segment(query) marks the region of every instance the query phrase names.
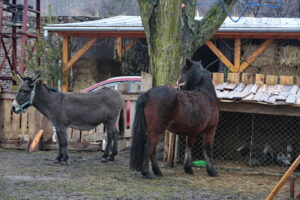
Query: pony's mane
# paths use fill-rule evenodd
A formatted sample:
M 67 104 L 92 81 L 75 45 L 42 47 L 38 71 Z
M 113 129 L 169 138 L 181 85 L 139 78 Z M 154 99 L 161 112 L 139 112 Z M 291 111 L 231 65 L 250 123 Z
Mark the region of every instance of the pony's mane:
M 192 64 L 186 75 L 186 79 L 185 90 L 194 91 L 199 91 L 204 93 L 214 98 L 217 98 L 214 86 L 212 82 L 210 73 L 208 70 L 204 69 L 200 62 L 192 62 Z

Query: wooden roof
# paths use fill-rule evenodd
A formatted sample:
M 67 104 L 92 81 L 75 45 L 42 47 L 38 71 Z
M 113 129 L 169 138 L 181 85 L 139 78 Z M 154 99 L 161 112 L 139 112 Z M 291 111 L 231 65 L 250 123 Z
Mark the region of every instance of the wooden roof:
M 236 37 L 243 38 L 252 38 L 263 39 L 267 38 L 276 39 L 300 39 L 300 18 L 263 18 L 243 17 L 236 23 L 227 18 L 222 25 L 214 37 L 217 38 L 232 38 Z M 99 20 L 83 22 L 60 24 L 50 24 L 43 28 L 46 34 L 48 31 L 57 33 L 62 36 L 81 37 L 116 37 L 139 38 L 145 37 L 144 30 L 139 16 L 118 16 L 114 17 Z M 196 17 L 196 20 L 201 20 L 201 17 Z

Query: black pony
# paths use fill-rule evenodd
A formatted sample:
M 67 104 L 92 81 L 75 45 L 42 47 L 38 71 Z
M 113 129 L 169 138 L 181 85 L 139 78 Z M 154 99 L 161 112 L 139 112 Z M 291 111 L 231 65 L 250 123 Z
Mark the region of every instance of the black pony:
M 13 112 L 18 113 L 25 112 L 29 106 L 33 106 L 50 120 L 56 129 L 58 138 L 59 149 L 57 161 L 63 163 L 67 163 L 68 155 L 67 128 L 69 127 L 80 130 L 89 130 L 102 123 L 103 123 L 107 130 L 108 136 L 108 141 L 102 161 L 107 161 L 111 147 L 112 145 L 112 153 L 109 158 L 109 160 L 114 160 L 114 156 L 118 154 L 118 133 L 122 134 L 124 132 L 123 107 L 123 101 L 119 92 L 110 88 L 104 88 L 96 92 L 90 93 L 62 93 L 48 87 L 39 79 L 33 79 L 29 77 L 24 78 L 18 74 L 23 83 L 20 88 L 12 105 Z M 116 125 L 119 116 L 119 131 L 117 130 Z
M 133 138 L 131 152 L 130 169 L 140 171 L 144 177 L 149 178 L 153 177 L 149 170 L 149 158 L 151 159 L 152 165 L 152 169 L 155 175 L 162 175 L 155 156 L 155 149 L 157 144 L 161 139 L 166 130 L 177 134 L 186 136 L 186 147 L 184 169 L 186 173 L 192 174 L 191 154 L 192 148 L 196 140 L 196 135 L 203 134 L 203 148 L 204 156 L 207 162 L 207 172 L 209 176 L 216 176 L 217 174 L 212 164 L 213 154 L 213 146 L 214 138 L 219 118 L 219 109 L 218 100 L 211 80 L 210 73 L 202 67 L 200 63 L 191 61 L 187 59 L 185 66 L 183 66 L 178 84 L 181 90 L 166 86 L 154 87 L 139 97 L 136 104 L 136 113 L 133 126 Z

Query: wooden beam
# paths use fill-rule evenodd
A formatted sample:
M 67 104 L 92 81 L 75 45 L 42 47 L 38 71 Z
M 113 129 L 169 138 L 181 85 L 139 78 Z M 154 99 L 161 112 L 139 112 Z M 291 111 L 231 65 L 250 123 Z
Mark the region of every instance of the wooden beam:
M 241 52 L 241 39 L 239 38 L 235 38 L 235 42 L 234 55 L 234 65 L 235 69 L 237 69 L 238 70 L 240 66 Z
M 38 144 L 39 144 L 43 134 L 44 134 L 44 130 L 42 128 L 35 136 L 31 144 L 29 143 L 28 147 L 27 148 L 27 152 L 30 153 L 34 151 L 36 149 L 37 145 Z
M 274 32 L 267 32 L 263 33 L 259 32 L 217 32 L 213 37 L 213 39 L 223 38 L 238 38 L 236 37 L 243 39 L 283 39 L 298 39 L 300 38 L 299 33 L 292 33 Z
M 288 179 L 297 167 L 299 166 L 300 162 L 300 156 L 299 154 L 298 158 L 297 158 L 286 172 L 284 175 L 277 184 L 271 192 L 266 199 L 267 200 L 272 200 L 276 195 L 284 184 Z
M 118 37 L 117 40 L 117 50 L 118 60 L 121 61 L 123 56 L 123 39 L 120 37 Z
M 210 41 L 206 42 L 206 44 L 213 52 L 230 70 L 230 71 L 235 72 L 236 72 L 236 70 L 234 66 L 221 51 Z
M 253 61 L 255 61 L 256 58 L 264 52 L 267 47 L 269 47 L 269 46 L 273 41 L 273 39 L 268 39 L 261 45 L 260 46 L 260 47 L 248 57 L 246 61 L 243 62 L 238 70 L 240 72 L 244 71 Z
M 64 68 L 66 67 L 68 62 L 69 56 L 69 37 L 65 37 L 63 38 L 62 49 L 62 60 Z M 69 75 L 67 71 L 63 71 L 65 70 L 63 68 L 62 79 L 62 90 L 63 92 L 67 92 L 68 90 L 68 75 Z
M 64 69 L 64 71 L 68 71 L 73 64 L 85 53 L 89 50 L 92 45 L 97 41 L 97 38 L 96 37 L 90 40 L 85 44 L 84 45 L 81 49 L 77 51 L 75 55 L 68 61 Z
M 145 38 L 146 36 L 144 32 L 107 32 L 87 31 L 63 31 L 59 32 L 55 32 L 59 35 L 65 37 L 93 37 L 102 38 L 100 37 L 107 38 L 116 38 L 120 37 L 125 38 Z
M 137 40 L 135 39 L 131 41 L 125 46 L 124 51 L 124 52 L 128 52 L 132 47 L 134 45 L 137 43 Z
M 285 116 L 294 116 L 299 117 L 300 115 L 300 106 L 282 105 L 278 105 L 264 104 L 248 102 L 225 102 L 221 101 L 220 104 L 220 111 L 229 112 L 245 113 L 264 114 L 274 115 Z

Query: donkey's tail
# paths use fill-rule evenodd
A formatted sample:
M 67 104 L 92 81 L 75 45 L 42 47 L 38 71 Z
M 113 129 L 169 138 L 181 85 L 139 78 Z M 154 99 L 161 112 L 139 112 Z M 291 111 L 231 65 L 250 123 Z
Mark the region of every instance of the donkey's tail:
M 147 149 L 145 146 L 147 143 L 146 123 L 145 119 L 144 110 L 145 105 L 148 99 L 146 95 L 147 94 L 142 94 L 138 99 L 136 103 L 136 109 L 135 116 L 132 129 L 132 139 L 131 152 L 130 165 L 130 169 L 137 171 L 141 171 L 142 167 L 143 159 L 144 155 L 147 154 Z
M 122 136 L 124 135 L 124 111 L 123 113 L 124 108 L 122 108 L 119 116 L 119 121 L 118 125 L 119 129 L 119 135 Z

